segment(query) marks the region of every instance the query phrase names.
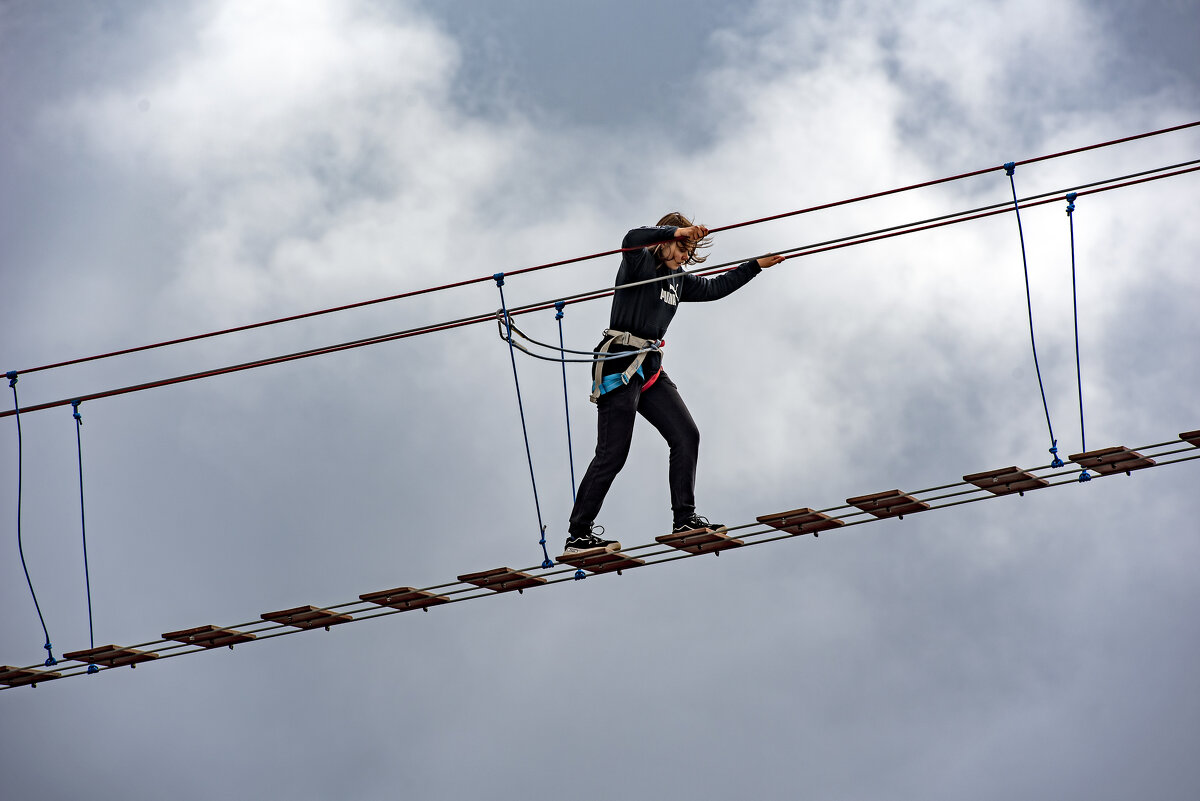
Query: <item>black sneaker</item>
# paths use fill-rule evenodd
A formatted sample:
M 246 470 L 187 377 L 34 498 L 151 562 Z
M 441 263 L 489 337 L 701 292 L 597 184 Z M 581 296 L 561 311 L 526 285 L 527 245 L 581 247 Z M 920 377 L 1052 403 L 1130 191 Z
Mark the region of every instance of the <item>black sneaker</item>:
M 676 522 L 671 533 L 677 534 L 695 530 L 705 530 L 720 533 L 727 531 L 727 527 L 723 524 L 717 523 L 710 523 L 705 517 L 694 514 L 683 520 Z
M 574 554 L 593 550 L 602 549 L 607 552 L 615 552 L 621 550 L 621 545 L 618 541 L 603 539 L 595 533 L 603 534 L 604 530 L 602 526 L 593 526 L 590 532 L 570 535 L 566 540 L 564 555 Z

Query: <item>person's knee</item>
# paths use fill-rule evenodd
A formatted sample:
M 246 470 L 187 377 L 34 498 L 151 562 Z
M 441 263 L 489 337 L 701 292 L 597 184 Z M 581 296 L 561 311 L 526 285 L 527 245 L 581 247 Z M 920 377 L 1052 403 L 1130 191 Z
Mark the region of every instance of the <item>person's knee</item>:
M 686 421 L 681 421 L 674 432 L 670 446 L 673 448 L 678 448 L 685 451 L 697 452 L 699 448 L 700 438 L 700 432 L 698 428 L 690 419 Z

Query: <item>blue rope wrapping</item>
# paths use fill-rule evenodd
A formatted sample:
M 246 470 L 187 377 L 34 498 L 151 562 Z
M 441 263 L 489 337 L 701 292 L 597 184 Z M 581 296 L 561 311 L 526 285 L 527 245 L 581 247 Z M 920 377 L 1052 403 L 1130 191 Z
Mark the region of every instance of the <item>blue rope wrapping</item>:
M 1086 441 L 1080 360 L 1077 291 L 1076 286 L 1076 265 L 1075 246 L 1073 228 L 1073 215 L 1077 193 L 1071 192 L 1066 195 L 1067 206 L 1066 211 L 1069 220 L 1071 255 L 1072 288 L 1077 376 L 1078 394 L 1080 414 L 1081 446 L 1081 452 L 1087 452 Z M 1092 476 L 1085 467 L 1078 478 L 1079 483 L 1090 481 Z
M 1016 165 L 1014 161 L 1004 164 L 1006 174 L 1010 180 L 1022 254 L 1032 352 L 1050 437 L 1052 444 L 1049 450 L 1053 457 L 1051 467 L 1056 469 L 1062 467 L 1065 463 L 1058 457 L 1057 441 L 1054 436 L 1036 349 L 1036 342 L 1034 331 L 1031 296 L 1025 244 L 1019 210 L 1019 203 L 1015 188 L 1015 181 L 1013 177 Z
M 499 292 L 502 305 L 501 309 L 506 327 L 510 329 L 506 340 L 509 345 L 519 410 L 531 480 L 540 533 L 540 543 L 544 555 L 543 568 L 550 568 L 554 566 L 554 562 L 549 558 L 545 539 L 546 527 L 542 519 L 527 428 L 515 358 L 515 347 L 511 336 L 510 320 L 503 293 L 504 273 L 500 272 L 493 274 Z
M 17 534 L 19 555 L 25 575 L 45 637 L 44 648 L 47 652 L 48 656 L 44 663 L 47 668 L 57 664 L 52 652 L 52 646 L 44 618 L 30 577 L 23 550 L 21 521 L 23 457 L 23 449 L 18 395 L 16 387 L 18 376 L 15 371 L 11 371 L 6 374 L 13 393 L 18 440 L 18 482 L 17 505 Z
M 560 347 L 564 394 L 564 401 L 571 485 L 572 501 L 576 501 L 576 483 L 573 462 L 573 452 L 569 412 L 568 388 L 565 364 L 565 346 L 562 321 L 564 314 L 565 301 L 557 301 L 555 304 L 556 314 L 555 318 L 558 324 Z
M 86 518 L 85 514 L 81 436 L 82 417 L 79 411 L 80 400 L 72 400 L 73 415 L 76 425 L 80 496 L 81 524 L 86 589 L 88 613 L 90 647 L 94 649 L 94 632 L 92 602 L 90 588 L 90 572 L 88 564 L 88 558 L 86 532 Z M 87 673 L 99 673 L 99 667 L 94 664 L 90 664 Z

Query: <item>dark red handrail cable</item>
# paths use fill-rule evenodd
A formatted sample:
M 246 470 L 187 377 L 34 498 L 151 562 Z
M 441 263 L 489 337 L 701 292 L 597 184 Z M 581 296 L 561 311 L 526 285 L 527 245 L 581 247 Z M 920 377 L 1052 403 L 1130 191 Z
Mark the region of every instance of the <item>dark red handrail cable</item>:
M 446 284 L 269 320 L 83 357 L 16 371 L 22 375 L 175 345 L 363 307 L 467 286 L 492 280 L 491 274 Z M 998 169 L 1004 168 L 1000 165 L 832 202 L 709 229 L 713 233 L 720 232 L 833 208 L 982 175 Z M 1030 164 L 1200 126 L 1199 120 L 1187 123 L 1018 161 L 1017 165 Z M 513 276 L 617 254 L 630 250 L 618 248 L 593 254 L 565 259 L 506 272 L 505 276 Z
M 75 401 L 83 402 L 182 383 L 315 356 L 328 354 L 491 321 L 495 320 L 495 313 L 487 313 L 401 331 L 200 372 L 24 407 L 21 413 L 29 413 L 67 405 Z M 1010 212 L 1011 204 L 999 204 L 994 207 L 963 212 L 932 220 L 928 220 L 796 248 L 787 255 L 788 259 L 815 254 Z M 1200 164 L 1179 169 L 1162 168 L 1173 171 L 1151 176 L 1127 177 L 1132 180 L 1112 179 L 1119 182 L 1079 189 L 1077 195 L 1084 196 L 1199 171 Z M 1019 202 L 1024 209 L 1060 200 L 1063 193 L 1059 191 L 1023 199 Z M 508 310 L 511 316 L 554 308 L 554 302 L 540 302 Z M 581 302 L 609 296 L 614 292 L 610 290 L 596 290 L 565 298 L 569 302 Z M 723 271 L 730 266 L 720 266 L 696 272 L 706 275 Z M 0 411 L 0 418 L 15 415 L 15 410 Z

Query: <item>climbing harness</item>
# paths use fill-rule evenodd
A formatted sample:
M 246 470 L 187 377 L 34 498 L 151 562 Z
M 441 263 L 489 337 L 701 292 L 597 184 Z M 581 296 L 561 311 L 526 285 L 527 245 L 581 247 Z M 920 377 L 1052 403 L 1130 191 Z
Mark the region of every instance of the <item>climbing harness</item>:
M 621 385 L 626 385 L 639 371 L 647 353 L 661 349 L 661 341 L 640 338 L 628 332 L 623 332 L 607 329 L 603 332 L 605 338 L 598 352 L 609 358 L 614 356 L 609 349 L 614 345 L 632 347 L 637 349 L 629 367 L 618 376 Z M 593 373 L 593 382 L 590 402 L 596 403 L 605 390 L 605 377 L 603 373 L 603 360 L 597 360 Z M 621 351 L 618 357 L 628 357 L 632 352 Z

